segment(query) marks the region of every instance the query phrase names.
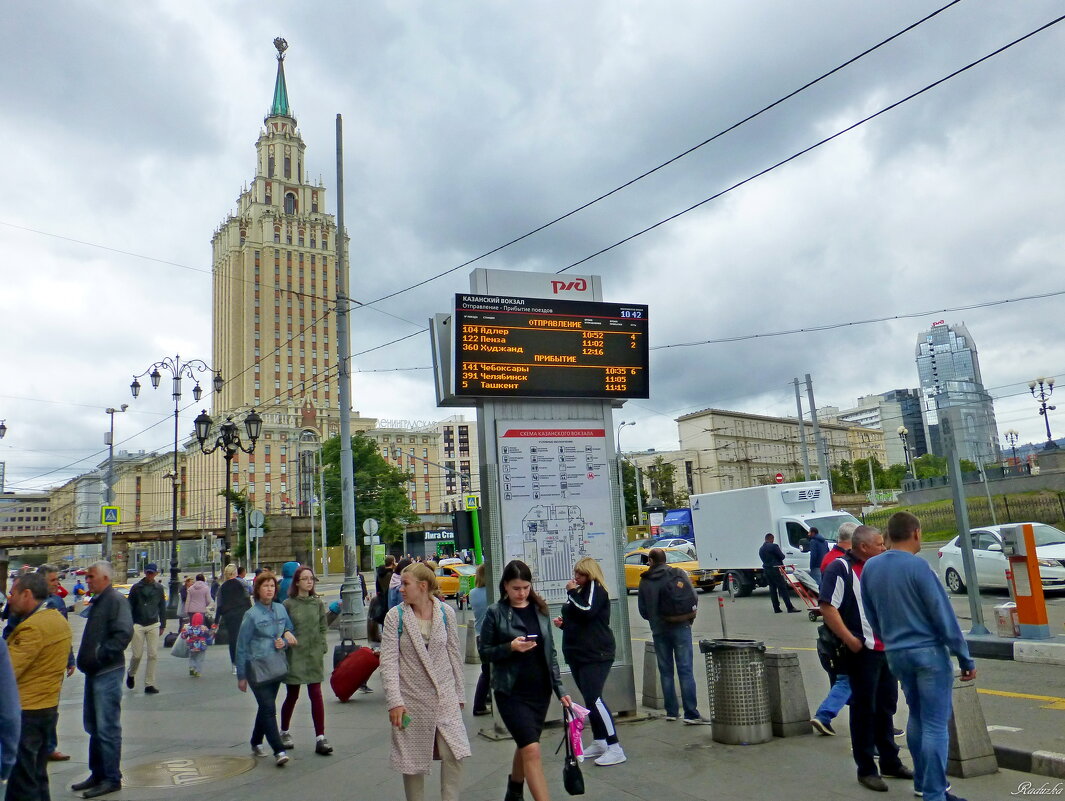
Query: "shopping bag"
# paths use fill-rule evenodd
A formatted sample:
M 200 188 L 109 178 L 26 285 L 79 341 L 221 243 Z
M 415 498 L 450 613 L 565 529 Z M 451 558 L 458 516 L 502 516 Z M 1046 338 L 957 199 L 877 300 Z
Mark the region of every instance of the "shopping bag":
M 188 642 L 185 638 L 178 637 L 174 643 L 171 652 L 173 656 L 184 659 L 189 657 L 189 649 Z

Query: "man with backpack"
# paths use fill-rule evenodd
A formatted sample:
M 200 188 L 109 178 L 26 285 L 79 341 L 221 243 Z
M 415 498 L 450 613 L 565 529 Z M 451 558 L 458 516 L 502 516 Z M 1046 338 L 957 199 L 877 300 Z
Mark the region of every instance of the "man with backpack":
M 648 555 L 650 567 L 641 577 L 638 592 L 638 607 L 640 615 L 649 622 L 661 681 L 667 721 L 675 721 L 680 716 L 674 678 L 674 663 L 679 678 L 685 725 L 705 725 L 711 722 L 701 716 L 697 707 L 696 685 L 693 670 L 693 649 L 691 623 L 697 612 L 698 600 L 687 573 L 667 565 L 665 551 L 660 548 L 652 548 Z

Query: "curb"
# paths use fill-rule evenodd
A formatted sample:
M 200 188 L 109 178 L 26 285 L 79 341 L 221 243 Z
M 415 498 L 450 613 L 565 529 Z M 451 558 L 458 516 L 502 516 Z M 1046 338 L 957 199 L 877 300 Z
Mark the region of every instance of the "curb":
M 1047 640 L 1022 640 L 1011 638 L 1002 638 L 991 635 L 967 635 L 965 639 L 973 658 L 985 658 L 1058 665 L 1065 665 L 1065 638 L 1057 636 Z
M 1005 746 L 994 745 L 994 751 L 999 767 L 1019 771 L 1036 774 L 1058 779 L 1065 779 L 1065 754 L 1039 750 L 1031 751 Z

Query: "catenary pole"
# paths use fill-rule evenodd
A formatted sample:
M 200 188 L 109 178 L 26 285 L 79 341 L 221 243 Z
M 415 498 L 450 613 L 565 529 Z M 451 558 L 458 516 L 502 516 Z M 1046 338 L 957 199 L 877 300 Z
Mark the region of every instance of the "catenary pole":
M 365 608 L 359 586 L 357 573 L 359 568 L 356 535 L 354 474 L 351 441 L 351 380 L 349 314 L 349 270 L 345 257 L 343 158 L 343 132 L 342 115 L 336 115 L 337 202 L 336 261 L 340 278 L 337 297 L 337 327 L 338 337 L 340 425 L 340 462 L 345 576 L 341 589 L 342 611 L 339 630 L 343 639 L 353 640 L 360 626 L 366 622 Z
M 794 386 L 797 409 L 798 427 L 799 440 L 805 481 L 810 481 L 810 469 L 805 430 L 804 416 L 798 378 L 794 378 Z

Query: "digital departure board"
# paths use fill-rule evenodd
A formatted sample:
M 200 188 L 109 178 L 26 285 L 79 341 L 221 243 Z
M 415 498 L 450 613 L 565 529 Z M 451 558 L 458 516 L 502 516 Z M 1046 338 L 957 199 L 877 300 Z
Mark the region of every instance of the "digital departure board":
M 649 398 L 647 305 L 458 294 L 455 303 L 455 395 L 472 397 Z

